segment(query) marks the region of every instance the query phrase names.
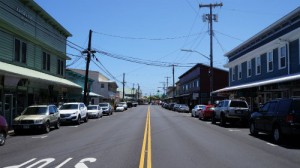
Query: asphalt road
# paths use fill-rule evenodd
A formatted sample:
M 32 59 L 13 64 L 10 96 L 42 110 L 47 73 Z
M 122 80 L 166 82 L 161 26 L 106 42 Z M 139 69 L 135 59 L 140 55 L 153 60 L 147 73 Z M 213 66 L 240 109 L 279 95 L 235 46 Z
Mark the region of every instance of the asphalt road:
M 171 168 L 219 167 L 226 168 L 245 168 L 249 167 L 262 168 L 270 167 L 275 168 L 280 168 L 284 167 L 291 168 L 298 168 L 300 164 L 300 142 L 289 141 L 281 146 L 272 144 L 269 137 L 262 134 L 257 138 L 250 136 L 247 128 L 236 126 L 230 126 L 224 128 L 217 125 L 213 125 L 206 121 L 200 121 L 189 114 L 173 112 L 162 108 L 153 104 L 148 111 L 148 105 L 139 105 L 141 106 L 131 108 L 124 112 L 115 113 L 111 116 L 105 116 L 100 119 L 90 119 L 88 123 L 83 123 L 78 126 L 67 125 L 62 127 L 58 130 L 53 130 L 48 134 L 28 134 L 16 136 L 9 136 L 5 145 L 0 148 L 0 167 L 29 168 L 45 167 L 54 168 L 68 168 L 72 167 L 81 168 L 134 168 L 138 167 Z

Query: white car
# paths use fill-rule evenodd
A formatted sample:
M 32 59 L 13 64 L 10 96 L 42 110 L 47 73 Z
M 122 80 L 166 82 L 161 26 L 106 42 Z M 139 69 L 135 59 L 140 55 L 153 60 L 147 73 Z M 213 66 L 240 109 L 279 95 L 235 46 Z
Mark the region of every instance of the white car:
M 120 103 L 118 103 L 117 105 L 116 103 L 115 111 L 118 111 L 123 112 L 125 109 L 124 105 Z
M 88 105 L 87 109 L 88 117 L 91 118 L 102 118 L 103 114 L 103 112 L 102 108 L 98 105 Z
M 120 102 L 117 104 L 122 104 L 124 108 L 124 110 L 127 110 L 128 107 L 126 102 Z
M 206 105 L 195 105 L 193 109 L 192 108 L 191 117 L 198 117 L 199 116 L 199 112 L 203 109 L 205 109 Z
M 87 109 L 84 103 L 75 102 L 73 103 L 65 103 L 59 108 L 60 116 L 60 121 L 61 123 L 70 122 L 77 123 L 75 124 L 80 125 L 82 120 L 84 120 L 84 122 L 88 122 L 88 118 Z

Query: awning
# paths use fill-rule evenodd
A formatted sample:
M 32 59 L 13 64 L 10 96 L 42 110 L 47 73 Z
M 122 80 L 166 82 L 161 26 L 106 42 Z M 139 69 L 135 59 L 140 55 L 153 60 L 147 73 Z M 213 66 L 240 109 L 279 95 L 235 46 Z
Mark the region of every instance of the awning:
M 300 74 L 292 75 L 291 75 L 283 77 L 276 78 L 265 80 L 260 81 L 246 84 L 240 85 L 229 87 L 223 88 L 212 92 L 212 93 L 216 93 L 230 91 L 249 88 L 255 87 L 262 86 L 270 84 L 279 83 L 285 82 L 292 81 L 300 79 Z
M 5 74 L 9 74 L 15 76 L 21 77 L 21 78 L 25 77 L 29 79 L 46 81 L 47 82 L 50 84 L 57 84 L 72 87 L 77 88 L 81 88 L 81 86 L 68 80 L 44 73 L 30 69 L 23 67 L 17 66 L 15 65 L 2 62 L 0 62 L 0 75 L 2 70 L 4 73 Z
M 89 96 L 92 97 L 105 97 L 103 96 L 93 92 L 89 92 Z M 82 94 L 84 94 L 84 91 L 82 91 Z

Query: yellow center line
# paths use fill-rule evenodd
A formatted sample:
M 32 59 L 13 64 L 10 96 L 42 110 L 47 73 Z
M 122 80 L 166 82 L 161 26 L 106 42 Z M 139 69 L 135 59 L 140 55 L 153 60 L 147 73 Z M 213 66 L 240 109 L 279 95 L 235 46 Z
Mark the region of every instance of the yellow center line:
M 150 115 L 150 106 L 148 106 L 148 110 L 146 120 L 144 134 L 142 147 L 140 159 L 139 168 L 144 168 L 145 162 L 146 145 L 147 141 L 148 142 L 147 149 L 147 168 L 151 168 L 152 167 L 151 150 L 151 132 Z

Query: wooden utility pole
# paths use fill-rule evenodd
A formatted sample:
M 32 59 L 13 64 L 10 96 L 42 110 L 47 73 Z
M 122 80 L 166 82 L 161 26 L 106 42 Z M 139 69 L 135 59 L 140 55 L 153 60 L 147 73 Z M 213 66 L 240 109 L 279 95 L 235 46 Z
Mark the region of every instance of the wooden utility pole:
M 92 30 L 90 30 L 89 33 L 89 37 L 88 46 L 87 50 L 85 50 L 81 53 L 85 53 L 87 54 L 86 65 L 86 70 L 85 77 L 84 88 L 83 101 L 86 106 L 90 103 L 88 101 L 89 97 L 89 94 L 90 90 L 88 90 L 88 82 L 89 66 L 91 58 L 91 54 L 94 54 L 95 52 L 96 51 L 91 51 L 91 42 L 92 34 Z
M 207 14 L 203 16 L 203 20 L 207 20 L 209 21 L 210 31 L 210 68 L 209 72 L 210 78 L 210 104 L 213 104 L 213 98 L 212 94 L 213 90 L 213 82 L 214 78 L 213 71 L 213 27 L 212 20 L 217 21 L 217 15 L 213 15 L 212 12 L 212 8 L 217 7 L 221 7 L 224 5 L 221 3 L 217 3 L 213 4 L 209 4 L 205 5 L 200 4 L 199 7 L 200 8 L 205 7 L 209 7 L 210 9 L 210 14 Z
M 123 97 L 122 101 L 126 100 L 125 99 L 125 73 L 123 73 L 123 83 L 122 81 L 123 87 Z

